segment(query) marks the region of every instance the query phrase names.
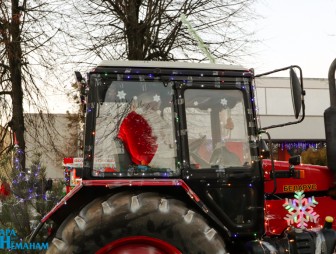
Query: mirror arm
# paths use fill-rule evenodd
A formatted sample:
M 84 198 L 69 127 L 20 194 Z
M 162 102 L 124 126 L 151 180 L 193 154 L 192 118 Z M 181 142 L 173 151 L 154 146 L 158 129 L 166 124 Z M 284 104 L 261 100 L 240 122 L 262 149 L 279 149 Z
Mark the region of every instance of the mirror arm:
M 267 72 L 255 75 L 254 77 L 256 78 L 257 77 L 265 76 L 270 74 L 286 70 L 295 67 L 293 66 L 289 66 L 287 67 L 282 68 L 278 69 L 277 69 Z
M 301 87 L 303 83 L 302 75 L 302 71 L 301 68 L 297 65 L 292 65 L 290 66 L 282 68 L 278 69 L 277 69 L 267 72 L 255 75 L 254 77 L 259 77 L 268 75 L 274 73 L 286 70 L 293 68 L 298 68 L 300 72 L 300 75 L 301 79 L 300 77 Z

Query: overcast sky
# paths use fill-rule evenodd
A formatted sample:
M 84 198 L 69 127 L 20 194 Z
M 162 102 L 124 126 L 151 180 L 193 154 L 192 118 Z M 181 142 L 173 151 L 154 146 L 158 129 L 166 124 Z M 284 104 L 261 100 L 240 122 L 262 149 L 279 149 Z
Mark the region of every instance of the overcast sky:
M 259 0 L 256 9 L 257 13 L 263 17 L 255 19 L 252 26 L 256 33 L 256 39 L 262 41 L 250 49 L 254 54 L 254 56 L 242 63 L 245 67 L 254 68 L 256 73 L 260 73 L 274 69 L 292 65 L 299 65 L 303 71 L 303 77 L 316 78 L 327 78 L 328 69 L 331 63 L 336 56 L 336 0 Z

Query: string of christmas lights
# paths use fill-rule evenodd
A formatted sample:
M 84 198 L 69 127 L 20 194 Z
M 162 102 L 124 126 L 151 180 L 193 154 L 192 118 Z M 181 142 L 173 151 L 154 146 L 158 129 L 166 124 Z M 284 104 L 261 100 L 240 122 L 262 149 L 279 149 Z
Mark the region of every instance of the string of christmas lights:
M 33 164 L 30 168 L 25 170 L 22 167 L 23 151 L 18 145 L 14 145 L 14 166 L 12 174 L 12 192 L 19 203 L 20 203 L 41 198 L 47 202 L 47 196 L 44 190 L 47 182 L 40 179 L 41 170 L 41 166 L 39 163 Z
M 273 142 L 273 147 L 277 149 L 285 150 L 298 149 L 306 150 L 309 148 L 317 149 L 326 147 L 326 142 L 320 141 L 299 141 L 289 142 L 286 141 L 282 142 Z

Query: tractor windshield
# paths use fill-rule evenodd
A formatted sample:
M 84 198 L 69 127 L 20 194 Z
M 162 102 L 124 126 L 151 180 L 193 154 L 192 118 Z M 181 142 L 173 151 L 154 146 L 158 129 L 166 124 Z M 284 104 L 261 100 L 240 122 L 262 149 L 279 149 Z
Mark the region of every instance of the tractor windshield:
M 94 149 L 94 162 L 93 167 L 95 176 L 113 176 L 121 173 L 125 173 L 130 176 L 135 175 L 161 175 L 170 176 L 175 175 L 176 171 L 175 161 L 176 157 L 175 140 L 172 124 L 172 104 L 171 102 L 172 92 L 170 87 L 158 81 L 147 82 L 131 81 L 104 81 L 101 79 L 96 79 L 96 101 L 97 101 Z
M 222 90 L 200 89 L 187 89 L 184 94 L 186 103 L 186 116 L 188 133 L 189 153 L 191 167 L 196 169 L 209 168 L 218 168 L 235 167 L 250 166 L 251 158 L 247 128 L 247 124 L 242 90 Z

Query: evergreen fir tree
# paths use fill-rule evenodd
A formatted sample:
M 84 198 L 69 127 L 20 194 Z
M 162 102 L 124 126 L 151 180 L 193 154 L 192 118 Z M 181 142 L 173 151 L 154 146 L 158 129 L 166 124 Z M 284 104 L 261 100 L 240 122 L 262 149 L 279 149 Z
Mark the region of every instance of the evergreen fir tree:
M 45 214 L 50 211 L 53 206 L 62 198 L 64 182 L 59 182 L 51 184 L 51 180 L 46 178 L 46 168 L 41 165 L 41 154 L 36 153 L 29 168 L 24 171 L 21 166 L 22 152 L 16 145 L 14 153 L 13 166 L 9 179 L 7 180 L 11 185 L 11 195 L 7 198 L 2 200 L 2 204 L 0 214 L 0 228 L 14 229 L 19 240 L 28 241 L 31 234 Z M 48 231 L 51 225 L 45 225 L 35 241 L 44 241 L 48 235 Z M 6 253 L 8 250 L 4 252 L 0 249 L 0 253 Z

